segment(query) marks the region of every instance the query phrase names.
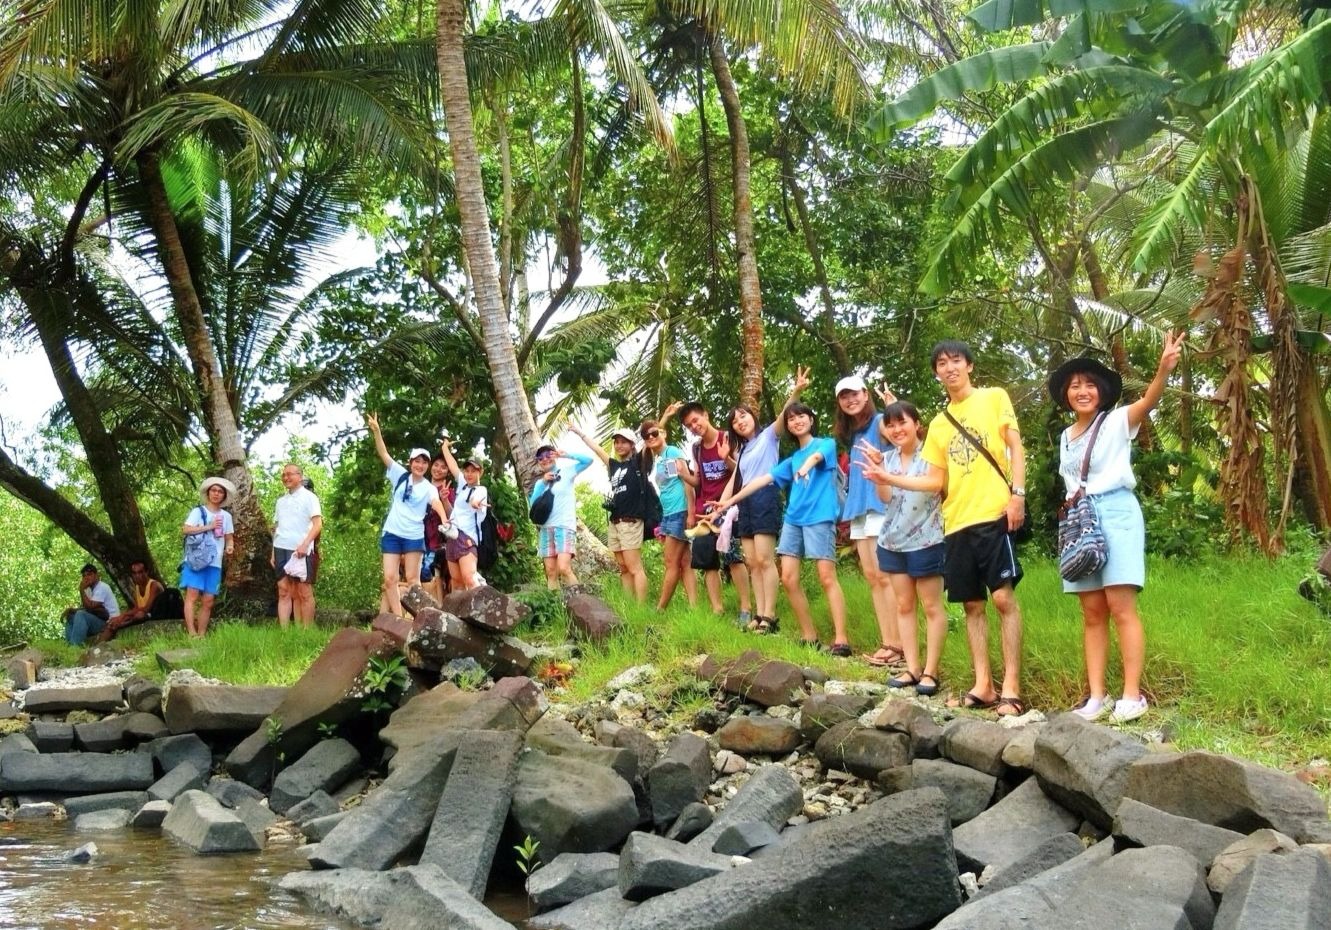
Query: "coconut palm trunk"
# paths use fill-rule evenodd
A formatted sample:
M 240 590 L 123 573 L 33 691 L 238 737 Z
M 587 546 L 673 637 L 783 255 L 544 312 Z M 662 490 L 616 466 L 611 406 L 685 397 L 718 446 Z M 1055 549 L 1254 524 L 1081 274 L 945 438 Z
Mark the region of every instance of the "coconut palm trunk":
M 528 489 L 533 481 L 530 468 L 522 467 L 531 462 L 540 439 L 521 377 L 508 317 L 505 311 L 491 236 L 473 120 L 463 48 L 465 0 L 439 0 L 437 11 L 437 55 L 443 105 L 455 175 L 455 195 L 459 213 L 464 252 L 470 274 L 495 401 L 522 485 Z
M 710 35 L 708 42 L 712 68 L 727 121 L 731 151 L 736 255 L 741 325 L 740 403 L 757 407 L 763 384 L 764 347 L 761 291 L 750 189 L 750 147 L 737 89 L 730 71 L 723 42 L 719 35 Z
M 267 561 L 271 550 L 271 536 L 266 518 L 261 511 L 247 462 L 247 451 L 226 389 L 174 215 L 170 205 L 156 154 L 147 152 L 136 160 L 147 196 L 149 216 L 184 344 L 200 391 L 201 406 L 215 464 L 237 488 L 236 499 L 229 503 L 235 525 L 236 551 L 227 568 L 227 591 L 230 610 L 248 612 L 268 603 L 273 575 Z

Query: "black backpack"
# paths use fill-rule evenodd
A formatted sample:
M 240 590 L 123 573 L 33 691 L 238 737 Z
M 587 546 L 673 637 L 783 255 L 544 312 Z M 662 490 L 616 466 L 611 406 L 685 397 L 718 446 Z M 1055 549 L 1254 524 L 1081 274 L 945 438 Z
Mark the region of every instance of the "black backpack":
M 174 620 L 183 619 L 184 611 L 183 597 L 179 589 L 174 587 L 165 587 L 153 602 L 150 614 L 152 620 Z
M 478 524 L 479 538 L 475 540 L 477 547 L 477 567 L 483 571 L 489 570 L 497 561 L 499 542 L 497 521 L 493 513 L 493 507 L 489 506 L 485 508 L 485 515 Z M 468 500 L 469 495 L 463 499 Z
M 553 487 L 548 488 L 531 503 L 529 513 L 532 523 L 538 526 L 543 526 L 551 519 L 554 503 Z
M 644 518 L 643 536 L 645 542 L 655 538 L 663 517 L 663 511 L 658 492 L 648 479 L 647 473 L 639 465 L 638 471 L 642 484 L 644 504 Z

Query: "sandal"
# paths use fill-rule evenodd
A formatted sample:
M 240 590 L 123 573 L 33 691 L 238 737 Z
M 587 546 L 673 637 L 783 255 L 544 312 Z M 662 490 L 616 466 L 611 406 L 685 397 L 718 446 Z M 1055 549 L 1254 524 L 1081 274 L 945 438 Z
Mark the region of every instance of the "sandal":
M 940 679 L 935 675 L 926 672 L 921 674 L 915 688 L 917 694 L 926 697 L 935 695 L 938 691 L 941 684 Z M 924 684 L 926 678 L 933 684 Z
M 998 716 L 1020 716 L 1026 713 L 1028 708 L 1024 701 L 1020 697 L 1012 696 L 1000 696 L 993 706 L 995 707 Z
M 996 697 L 991 700 L 984 700 L 972 692 L 966 692 L 960 700 L 949 701 L 948 707 L 979 710 L 986 710 L 994 707 L 999 704 L 1001 697 Z
M 893 678 L 889 678 L 886 682 L 889 688 L 896 689 L 900 689 L 919 685 L 921 679 L 908 671 L 906 671 Z
M 760 635 L 775 635 L 779 630 L 779 622 L 777 618 L 773 617 L 757 617 L 753 631 Z
M 866 662 L 871 666 L 884 668 L 902 664 L 905 660 L 904 652 L 900 648 L 881 643 L 879 649 L 873 654 L 865 655 Z
M 834 643 L 829 650 L 831 655 L 841 658 L 850 658 L 853 654 L 853 649 L 849 643 Z

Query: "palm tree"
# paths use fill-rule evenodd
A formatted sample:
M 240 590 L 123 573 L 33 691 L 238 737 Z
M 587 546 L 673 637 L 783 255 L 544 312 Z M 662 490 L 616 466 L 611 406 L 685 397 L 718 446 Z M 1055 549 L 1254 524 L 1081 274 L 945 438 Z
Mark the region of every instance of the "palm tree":
M 1248 259 L 1277 343 L 1273 397 L 1277 454 L 1292 454 L 1303 487 L 1331 488 L 1330 450 L 1324 430 L 1296 428 L 1301 402 L 1316 408 L 1319 385 L 1293 333 L 1301 328 L 1252 178 L 1268 150 L 1309 122 L 1310 115 L 1329 100 L 1325 76 L 1331 56 L 1331 17 L 1319 11 L 1300 30 L 1290 11 L 1269 52 L 1251 54 L 1271 39 L 1232 25 L 1246 15 L 1266 14 L 1266 5 L 1212 2 L 1185 8 L 1160 0 L 1085 0 L 1051 29 L 1042 3 L 988 0 L 969 15 L 981 28 L 995 33 L 1019 27 L 1057 38 L 986 50 L 930 74 L 874 116 L 873 123 L 884 135 L 922 120 L 940 104 L 1002 84 L 1016 85 L 1021 95 L 989 124 L 946 175 L 956 222 L 938 247 L 921 287 L 938 294 L 954 283 L 977 252 L 1002 240 L 1007 219 L 1026 226 L 1047 217 L 1053 193 L 1085 180 L 1100 166 L 1136 160 L 1177 177 L 1175 185 L 1136 226 L 1128 259 L 1131 269 L 1148 278 L 1173 265 L 1181 228 L 1212 230 L 1220 206 L 1234 207 L 1233 246 L 1226 251 L 1235 277 L 1217 277 L 1206 300 L 1225 305 L 1219 339 L 1231 365 L 1219 396 L 1230 410 L 1230 450 L 1221 479 L 1243 501 L 1229 500 L 1231 518 L 1266 544 L 1264 483 L 1244 474 L 1253 468 L 1255 427 L 1248 411 L 1246 339 L 1251 317 L 1233 302 Z M 1319 526 L 1331 525 L 1331 512 L 1319 507 L 1312 516 Z
M 171 297 L 171 307 L 201 400 L 202 418 L 215 468 L 235 483 L 239 492 L 233 508 L 243 549 L 229 573 L 230 589 L 242 597 L 266 598 L 268 530 L 253 490 L 243 435 L 227 390 L 197 278 L 181 228 L 182 205 L 172 182 L 186 173 L 180 162 L 195 146 L 212 150 L 255 179 L 265 177 L 299 141 L 398 164 L 420 164 L 432 81 L 431 59 L 420 48 L 368 43 L 381 11 L 370 0 L 306 0 L 281 17 L 244 0 L 202 4 L 136 4 L 123 0 L 76 0 L 72 5 L 20 0 L 17 15 L 0 25 L 0 154 L 29 173 L 85 166 L 86 180 L 71 210 L 66 241 L 74 241 L 97 194 L 106 186 L 135 188 L 134 205 L 146 224 Z

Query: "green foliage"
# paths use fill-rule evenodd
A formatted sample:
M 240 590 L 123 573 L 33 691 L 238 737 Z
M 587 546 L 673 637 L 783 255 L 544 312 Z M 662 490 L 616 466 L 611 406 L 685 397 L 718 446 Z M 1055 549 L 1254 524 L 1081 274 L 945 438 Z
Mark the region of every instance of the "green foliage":
M 280 743 L 285 732 L 283 724 L 280 718 L 274 715 L 265 718 L 264 722 L 265 738 L 269 745 L 275 746 Z
M 514 597 L 531 609 L 531 613 L 524 622 L 524 627 L 534 630 L 544 630 L 546 635 L 562 635 L 568 624 L 568 617 L 560 591 L 553 591 L 542 588 L 519 591 Z
M 396 700 L 406 688 L 410 681 L 405 658 L 400 652 L 387 656 L 370 656 L 362 680 L 363 693 L 361 705 L 363 712 L 372 714 L 388 710 L 396 706 Z
M 537 858 L 540 843 L 530 835 L 526 835 L 522 843 L 513 847 L 516 854 L 516 864 L 522 873 L 529 878 L 532 873 L 541 867 L 541 863 Z

